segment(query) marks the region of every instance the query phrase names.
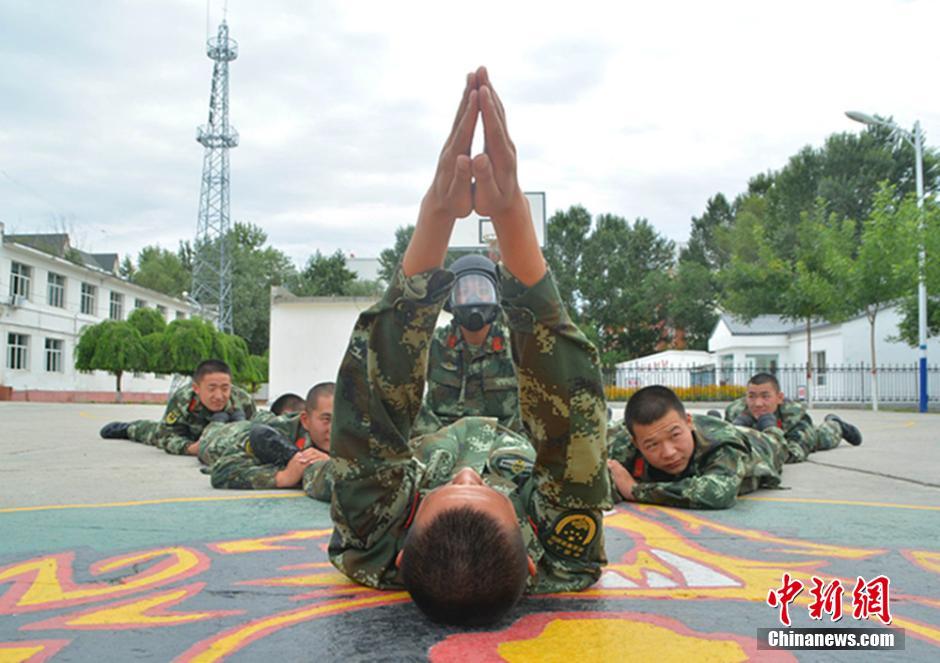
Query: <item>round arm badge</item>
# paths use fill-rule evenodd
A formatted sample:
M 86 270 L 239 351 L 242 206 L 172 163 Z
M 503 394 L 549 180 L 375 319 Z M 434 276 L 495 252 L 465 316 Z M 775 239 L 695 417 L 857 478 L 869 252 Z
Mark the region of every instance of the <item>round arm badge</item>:
M 587 512 L 566 512 L 556 519 L 544 544 L 546 549 L 559 556 L 574 558 L 580 558 L 584 556 L 590 545 L 596 537 L 598 526 L 594 516 Z
M 178 413 L 174 410 L 173 410 L 166 414 L 165 419 L 165 424 L 171 425 L 175 423 L 178 419 Z

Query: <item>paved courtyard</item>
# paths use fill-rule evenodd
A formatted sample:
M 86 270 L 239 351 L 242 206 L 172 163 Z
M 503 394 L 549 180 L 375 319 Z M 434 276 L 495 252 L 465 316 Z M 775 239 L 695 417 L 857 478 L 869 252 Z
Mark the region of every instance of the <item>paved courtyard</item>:
M 107 420 L 160 417 L 159 406 L 4 403 L 0 412 L 0 661 L 258 661 L 572 661 L 669 660 L 940 660 L 940 415 L 849 410 L 837 412 L 860 427 L 866 438 L 861 448 L 845 446 L 811 456 L 811 462 L 785 467 L 783 490 L 760 492 L 719 513 L 623 505 L 604 517 L 609 564 L 599 584 L 584 592 L 525 599 L 505 621 L 487 630 L 460 631 L 427 623 L 401 592 L 378 592 L 352 584 L 330 567 L 325 551 L 331 530 L 328 507 L 293 491 L 213 491 L 195 459 L 176 457 L 131 442 L 99 439 L 97 431 Z M 805 586 L 788 608 L 793 627 L 882 627 L 877 616 L 857 620 L 853 608 L 885 615 L 873 591 L 887 577 L 891 627 L 905 631 L 904 650 L 883 652 L 758 651 L 757 628 L 780 627 L 780 609 L 767 605 L 768 593 L 781 589 L 785 573 Z M 844 614 L 837 624 L 825 609 L 818 621 L 810 617 L 814 576 L 828 587 L 837 579 L 845 589 Z M 852 599 L 860 577 L 862 599 Z

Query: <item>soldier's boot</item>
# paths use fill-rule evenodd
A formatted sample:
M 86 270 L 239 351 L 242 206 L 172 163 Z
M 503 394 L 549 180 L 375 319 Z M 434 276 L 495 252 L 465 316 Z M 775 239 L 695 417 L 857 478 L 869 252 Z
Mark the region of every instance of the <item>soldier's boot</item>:
M 743 412 L 734 418 L 732 423 L 739 426 L 751 427 L 751 428 L 755 427 L 757 422 L 751 414 L 747 412 Z
M 281 466 L 285 466 L 299 450 L 296 446 L 292 444 L 282 433 L 267 425 L 257 425 L 252 427 L 245 451 L 263 463 Z
M 720 411 L 712 409 L 707 411 L 707 415 L 710 416 L 720 419 L 723 419 L 723 416 Z
M 755 428 L 759 431 L 763 431 L 769 428 L 778 426 L 777 416 L 773 413 L 762 414 L 755 424 Z
M 844 439 L 850 444 L 854 446 L 859 446 L 862 442 L 862 435 L 859 429 L 855 426 L 844 421 L 838 415 L 830 414 L 825 416 L 825 421 L 834 421 L 839 424 L 842 431 L 842 438 Z
M 128 430 L 130 426 L 130 422 L 110 422 L 101 428 L 100 433 L 100 437 L 107 439 L 130 439 L 129 437 Z

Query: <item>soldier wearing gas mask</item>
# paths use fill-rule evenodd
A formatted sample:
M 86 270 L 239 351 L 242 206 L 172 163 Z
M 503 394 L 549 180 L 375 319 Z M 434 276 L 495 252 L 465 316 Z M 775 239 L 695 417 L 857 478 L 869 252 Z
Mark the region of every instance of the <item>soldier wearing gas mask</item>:
M 449 324 L 436 330 L 429 349 L 427 390 L 422 408 L 414 424 L 412 436 L 430 433 L 465 416 L 497 417 L 500 424 L 522 433 L 522 423 L 519 411 L 518 385 L 510 352 L 508 331 L 501 321 L 499 282 L 495 263 L 485 256 L 473 254 L 460 257 L 449 268 L 456 276 L 452 292 L 443 308 L 454 316 Z

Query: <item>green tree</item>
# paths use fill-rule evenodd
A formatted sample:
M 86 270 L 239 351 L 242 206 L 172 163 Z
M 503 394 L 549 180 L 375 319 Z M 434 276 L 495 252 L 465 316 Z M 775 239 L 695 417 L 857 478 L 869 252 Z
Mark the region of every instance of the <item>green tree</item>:
M 850 288 L 846 296 L 852 308 L 864 312 L 870 326 L 870 345 L 872 388 L 872 410 L 878 410 L 878 382 L 875 327 L 878 313 L 910 292 L 916 283 L 917 271 L 918 212 L 915 198 L 910 195 L 898 202 L 895 187 L 885 182 L 876 194 L 873 208 L 870 215 L 863 225 L 860 244 L 854 256 L 847 252 L 842 257 L 844 262 L 837 268 L 846 274 Z
M 270 311 L 270 287 L 288 284 L 297 272 L 289 256 L 279 250 L 267 245 L 267 234 L 259 227 L 249 223 L 236 222 L 229 236 L 232 264 L 233 332 L 246 340 L 250 351 L 255 354 L 261 354 L 267 350 L 269 343 Z
M 75 350 L 75 365 L 78 370 L 88 371 L 95 370 L 104 370 L 116 376 L 116 391 L 120 401 L 122 389 L 122 377 L 125 371 L 140 372 L 148 370 L 146 356 L 141 335 L 135 326 L 126 321 L 117 321 L 107 320 L 83 329 Z
M 190 375 L 201 361 L 212 358 L 221 358 L 217 353 L 220 349 L 215 337 L 219 333 L 209 322 L 196 318 L 185 320 L 175 320 L 169 323 L 164 334 L 163 348 L 165 360 L 163 366 L 166 370 L 160 372 Z
M 330 256 L 325 256 L 318 250 L 314 255 L 310 256 L 293 289 L 295 294 L 303 296 L 335 296 L 346 295 L 352 285 L 356 280 L 356 274 L 346 267 L 346 259 L 342 251 L 338 250 Z
M 673 266 L 674 244 L 658 235 L 646 219 L 637 219 L 632 225 L 620 216 L 604 214 L 597 217 L 595 228 L 585 244 L 581 265 L 578 288 L 584 299 L 582 314 L 596 328 L 602 362 L 607 365 L 655 351 L 660 344 L 669 340 L 664 324 L 667 317 L 666 298 L 669 288 L 669 271 Z
M 572 317 L 578 320 L 578 311 L 579 281 L 585 248 L 591 229 L 591 214 L 582 206 L 571 206 L 567 211 L 556 211 L 548 221 L 544 253 L 546 261 L 551 269 L 562 299 Z
M 735 235 L 730 263 L 722 274 L 725 309 L 747 320 L 762 314 L 776 314 L 787 320 L 804 322 L 807 335 L 807 399 L 811 404 L 812 364 L 812 344 L 811 327 L 814 320 L 839 321 L 851 312 L 851 305 L 844 296 L 848 289 L 847 275 L 840 267 L 853 246 L 854 223 L 838 223 L 835 215 L 825 216 L 825 202 L 820 199 L 812 213 L 804 213 L 798 225 L 787 235 L 792 237 L 789 244 L 781 245 L 774 228 L 769 228 L 766 216 L 760 213 L 764 208 L 762 201 L 752 200 L 747 213 L 738 216 L 735 227 Z
M 138 254 L 136 270 L 130 275 L 130 280 L 137 284 L 174 297 L 181 297 L 182 293 L 192 289 L 192 272 L 184 264 L 179 254 L 154 245 L 144 247 Z
M 387 284 L 391 282 L 391 280 L 398 268 L 413 234 L 415 229 L 415 225 L 399 226 L 395 232 L 395 242 L 393 247 L 385 249 L 381 252 L 378 259 L 380 264 L 379 273 L 379 278 Z
M 142 337 L 155 333 L 162 333 L 166 327 L 166 322 L 163 316 L 160 312 L 152 308 L 144 307 L 133 310 L 128 316 L 127 321 L 131 324 L 138 330 Z

